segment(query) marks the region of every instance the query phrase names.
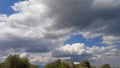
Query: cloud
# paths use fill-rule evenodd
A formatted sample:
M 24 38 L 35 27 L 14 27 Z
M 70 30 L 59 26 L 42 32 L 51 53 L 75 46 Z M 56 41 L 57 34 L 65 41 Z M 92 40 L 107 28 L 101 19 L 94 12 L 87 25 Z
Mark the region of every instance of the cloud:
M 25 49 L 27 52 L 46 52 L 53 49 L 55 47 L 57 47 L 56 44 L 51 42 L 51 40 L 46 39 L 41 39 L 43 38 L 39 39 L 35 38 L 37 39 L 33 38 L 24 38 L 13 36 L 12 37 L 9 35 L 11 37 L 7 37 L 7 39 L 3 40 L 0 41 L 1 44 L 0 49 L 2 50 L 6 50 L 12 48 L 16 48 L 14 49 L 19 48 Z
M 44 57 L 44 59 L 49 59 L 44 61 L 45 62 L 52 59 L 52 60 L 56 57 L 67 57 L 71 58 L 71 62 L 72 61 L 76 60 L 75 57 L 82 60 L 88 58 L 93 60 L 94 59 L 101 59 L 105 57 L 109 57 L 104 59 L 111 59 L 113 56 L 116 60 L 118 56 L 114 56 L 118 53 L 118 50 L 113 46 L 117 46 L 116 45 L 111 45 L 112 44 L 119 42 L 120 30 L 119 23 L 120 25 L 120 1 L 118 0 L 67 0 L 24 0 L 26 1 L 21 1 L 11 6 L 11 7 L 16 13 L 7 16 L 7 14 L 0 14 L 0 50 L 2 51 L 14 49 L 24 49 L 25 52 L 29 52 L 33 54 L 33 52 L 38 53 L 47 53 L 51 51 L 53 55 L 48 57 Z M 70 44 L 63 46 L 64 41 L 69 38 L 70 34 L 71 36 L 73 34 L 81 34 L 86 38 L 91 38 L 99 36 L 103 36 L 103 41 L 102 43 L 106 44 L 110 44 L 111 46 L 104 46 L 98 47 L 97 45 L 92 47 L 85 46 L 85 44 L 74 44 L 70 45 Z M 38 58 L 37 57 L 41 57 L 40 55 L 36 55 L 31 61 L 43 63 L 41 59 L 39 61 Z M 24 52 L 21 53 L 23 56 L 26 55 Z M 10 54 L 15 52 L 10 51 Z M 78 57 L 84 57 L 82 59 L 80 58 Z M 58 54 L 55 53 L 58 52 Z
M 57 30 L 51 29 L 53 30 L 48 30 L 47 27 L 52 27 L 52 23 L 54 22 L 54 19 L 49 16 L 49 9 L 50 9 L 47 5 L 40 2 L 34 1 L 30 0 L 32 1 L 21 1 L 17 3 L 16 3 L 11 7 L 18 13 L 13 14 L 9 16 L 5 15 L 0 15 L 1 19 L 0 28 L 1 26 L 0 38 L 2 38 L 0 43 L 2 44 L 0 46 L 2 50 L 4 50 L 12 48 L 23 48 L 27 50 L 25 51 L 32 52 L 46 52 L 50 50 L 60 46 L 65 39 L 67 38 L 66 35 L 70 33 L 71 29 L 64 29 L 68 31 L 66 32 L 63 30 Z
M 72 0 L 69 1 L 65 0 L 57 1 L 59 0 L 52 0 L 51 2 L 47 1 L 45 2 L 51 9 L 51 14 L 52 14 L 57 17 L 56 18 L 55 23 L 53 23 L 53 27 L 51 27 L 57 30 L 62 29 L 63 29 L 63 30 L 67 28 L 72 28 L 71 33 L 79 33 L 86 37 L 86 38 L 90 38 L 100 36 L 112 36 L 119 37 L 120 34 L 119 33 L 120 31 L 118 30 L 119 28 L 118 24 L 120 24 L 119 17 L 120 19 L 119 14 L 120 16 L 119 11 L 120 11 L 119 8 L 120 3 L 119 0 L 114 1 L 112 0 L 106 0 L 108 1 L 100 0 L 86 0 L 82 1 L 84 0 L 78 0 L 80 1 L 76 0 L 72 1 Z M 54 2 L 54 4 L 51 3 Z M 103 39 L 105 39 L 104 37 Z
M 63 56 L 64 57 L 65 56 L 69 56 L 71 54 L 72 55 L 76 54 L 74 55 L 80 55 L 85 53 L 86 49 L 87 48 L 83 45 L 85 44 L 81 44 L 77 43 L 79 44 L 75 43 L 77 44 L 69 45 L 69 44 L 56 49 L 56 50 L 53 51 L 53 56 L 59 57 L 60 55 L 60 57 Z
M 92 63 L 97 62 L 97 63 L 101 62 L 101 61 L 105 63 L 106 62 L 110 63 L 114 63 L 112 61 L 110 62 L 108 61 L 111 60 L 117 61 L 117 59 L 118 59 L 120 55 L 119 52 L 120 52 L 119 49 L 118 49 L 114 46 L 103 46 L 101 47 L 97 46 L 89 47 L 82 43 L 76 43 L 71 45 L 69 44 L 65 45 L 61 47 L 57 48 L 56 49 L 52 51 L 52 55 L 55 57 L 70 57 L 70 59 L 67 59 L 67 61 L 78 62 L 82 61 L 87 59 L 91 61 Z
M 115 43 L 119 43 L 120 38 L 119 37 L 111 36 L 103 36 L 103 42 L 102 43 L 110 45 L 114 45 Z
M 90 37 L 94 37 L 100 35 L 108 35 L 119 36 L 119 28 L 118 23 L 119 25 L 119 14 L 118 12 L 120 11 L 118 5 L 119 5 L 118 1 L 114 1 L 114 3 L 113 5 L 117 3 L 113 8 L 109 8 L 103 9 L 106 8 L 101 6 L 107 6 L 105 5 L 100 6 L 101 3 L 105 3 L 105 1 L 89 0 L 69 0 L 71 1 L 65 0 L 53 0 L 49 1 L 49 0 L 42 1 L 34 0 L 36 1 L 30 0 L 27 1 L 21 1 L 17 3 L 16 3 L 12 6 L 11 6 L 16 13 L 9 16 L 5 15 L 1 15 L 1 37 L 4 39 L 2 43 L 6 45 L 7 45 L 8 48 L 15 46 L 20 47 L 25 47 L 22 45 L 15 45 L 13 42 L 25 41 L 26 42 L 21 42 L 31 46 L 32 48 L 33 44 L 34 43 L 28 44 L 31 42 L 35 42 L 33 40 L 37 39 L 37 41 L 42 41 L 41 43 L 38 42 L 35 43 L 37 43 L 34 47 L 38 45 L 38 48 L 40 49 L 44 49 L 44 48 L 39 48 L 39 46 L 43 45 L 46 49 L 45 49 L 47 52 L 47 48 L 49 50 L 48 45 L 49 44 L 52 44 L 49 46 L 53 46 L 53 50 L 58 44 L 58 47 L 62 45 L 63 41 L 67 39 L 69 36 L 70 35 L 74 33 L 78 33 L 82 34 L 88 38 Z M 111 5 L 112 0 L 108 2 L 107 1 L 107 5 Z M 10 41 L 5 40 L 8 38 L 8 40 L 10 36 L 11 41 Z M 9 46 L 9 43 L 13 44 Z M 101 7 L 100 9 L 97 7 Z M 44 44 L 42 42 L 46 42 Z M 34 49 L 38 50 L 37 48 Z M 110 10 L 105 10 L 108 9 Z M 11 38 L 14 37 L 16 38 Z M 8 42 L 8 46 L 7 44 Z
M 0 62 L 2 62 L 10 55 L 15 55 L 16 54 L 20 56 L 21 57 L 23 57 L 28 58 L 31 63 L 39 65 L 44 65 L 57 59 L 66 60 L 64 59 L 69 59 L 69 57 L 65 57 L 57 58 L 53 57 L 51 52 L 45 52 L 47 53 L 42 52 L 44 53 L 34 52 L 26 52 L 25 49 L 17 48 L 16 49 L 10 48 L 12 49 L 4 50 L 5 51 L 1 50 L 0 53 Z
M 119 6 L 120 2 L 119 0 L 113 1 L 115 0 L 105 0 L 107 1 L 103 0 L 94 0 L 93 5 L 94 6 L 96 6 L 100 8 L 98 9 L 103 8 L 114 8 L 118 6 Z M 102 4 L 102 5 L 101 6 L 101 4 Z
M 89 0 L 73 0 L 75 1 L 69 0 L 71 1 L 63 0 L 59 1 L 57 0 L 55 1 L 53 0 L 48 4 L 51 8 L 53 15 L 56 15 L 57 17 L 56 21 L 53 26 L 55 27 L 53 28 L 61 29 L 68 28 L 72 28 L 74 29 L 73 32 L 88 32 L 88 31 L 94 34 L 95 33 L 114 35 L 119 35 L 119 30 L 116 29 L 120 28 L 116 25 L 119 24 L 119 1 L 114 1 L 114 3 L 115 4 L 111 4 L 113 1 L 111 0 L 108 3 L 107 1 L 91 0 L 87 1 Z M 105 8 L 106 5 L 102 5 L 101 3 L 109 5 L 114 6 L 112 9 L 110 6 Z M 114 5 L 118 2 L 118 3 L 115 7 Z M 54 4 L 50 3 L 53 2 L 54 2 Z M 101 4 L 98 4 L 99 3 Z M 99 8 L 100 7 L 102 8 Z

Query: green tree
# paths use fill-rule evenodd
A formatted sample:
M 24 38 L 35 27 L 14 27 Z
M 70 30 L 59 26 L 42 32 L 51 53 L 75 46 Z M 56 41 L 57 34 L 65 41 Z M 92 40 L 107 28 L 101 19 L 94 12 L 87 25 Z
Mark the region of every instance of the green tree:
M 3 68 L 3 63 L 0 63 L 0 68 Z
M 75 65 L 74 63 L 70 63 L 64 62 L 60 60 L 56 60 L 53 62 L 49 63 L 44 66 L 44 68 L 93 68 L 95 67 L 91 67 L 90 64 L 87 60 L 84 61 L 79 64 Z
M 34 65 L 32 64 L 31 63 L 30 68 L 40 68 L 36 65 Z
M 58 68 L 66 68 L 64 64 L 61 64 L 61 66 L 60 64 Z
M 4 63 L 3 67 L 4 65 L 4 68 L 30 68 L 30 64 L 28 59 L 26 58 L 20 58 L 19 55 L 10 55 L 10 57 L 9 55 L 3 63 Z
M 80 65 L 86 68 L 91 68 L 90 64 L 88 60 L 83 60 L 85 61 L 82 61 Z
M 71 68 L 75 68 L 75 65 L 72 61 L 71 66 Z
M 71 68 L 69 64 L 65 62 L 61 62 L 61 60 L 56 60 L 53 62 L 49 63 L 44 66 L 44 68 Z
M 100 66 L 102 67 L 100 68 L 111 68 L 109 64 L 104 64 Z
M 53 62 L 47 64 L 43 67 L 46 68 L 57 68 L 57 65 Z
M 60 65 L 61 65 L 61 61 L 62 60 L 59 59 L 55 60 L 55 63 L 57 67 Z
M 96 66 L 91 66 L 91 68 L 96 68 Z
M 65 62 L 63 62 L 60 64 L 66 68 L 71 68 L 70 64 Z

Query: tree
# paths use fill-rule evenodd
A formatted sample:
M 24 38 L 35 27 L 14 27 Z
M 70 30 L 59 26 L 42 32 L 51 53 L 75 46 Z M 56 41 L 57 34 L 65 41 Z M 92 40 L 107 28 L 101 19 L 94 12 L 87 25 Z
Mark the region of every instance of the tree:
M 0 63 L 0 68 L 3 68 L 3 63 Z
M 31 63 L 30 68 L 40 68 L 36 65 L 34 65 L 32 64 Z
M 87 68 L 91 68 L 90 64 L 88 60 L 84 60 L 83 63 L 82 61 L 80 65 L 83 67 Z
M 28 59 L 26 58 L 20 58 L 19 55 L 10 55 L 10 57 L 9 55 L 3 63 L 4 63 L 4 68 L 30 68 L 30 64 Z
M 58 68 L 66 68 L 64 64 L 61 64 L 61 66 L 60 64 Z
M 61 65 L 61 61 L 62 60 L 59 59 L 55 60 L 55 63 L 57 67 L 60 65 Z
M 91 66 L 91 68 L 96 68 L 96 66 Z
M 75 68 L 75 65 L 72 61 L 71 66 L 71 68 Z
M 102 67 L 100 68 L 111 68 L 109 64 L 104 64 L 100 66 Z
M 53 62 L 47 64 L 43 67 L 46 68 L 57 68 L 57 65 Z
M 61 65 L 58 66 L 64 66 L 66 68 L 71 68 L 70 64 L 65 62 L 62 62 Z
M 18 56 L 20 55 L 9 55 L 5 60 L 4 62 L 0 63 L 0 68 L 40 68 L 36 65 L 30 64 L 29 60 L 26 58 L 22 58 Z
M 61 62 L 61 60 L 56 60 L 53 62 L 49 63 L 44 66 L 44 68 L 71 68 L 69 64 L 65 62 Z

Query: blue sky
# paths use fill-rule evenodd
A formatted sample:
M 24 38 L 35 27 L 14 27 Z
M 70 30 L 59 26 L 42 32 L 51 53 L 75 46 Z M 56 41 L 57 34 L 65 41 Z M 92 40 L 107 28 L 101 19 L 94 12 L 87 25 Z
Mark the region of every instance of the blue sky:
M 5 14 L 9 15 L 15 13 L 15 11 L 12 11 L 14 10 L 10 7 L 14 5 L 14 3 L 21 1 L 25 1 L 23 0 L 0 0 L 0 14 Z
M 77 59 L 74 57 L 78 57 L 80 61 L 84 59 L 86 59 L 90 60 L 92 64 L 95 64 L 108 63 L 112 65 L 119 65 L 120 51 L 120 26 L 119 28 L 120 22 L 120 13 L 119 15 L 120 9 L 120 0 L 114 0 L 116 1 L 108 0 L 56 0 L 6 0 L 0 0 L 0 52 L 4 52 L 0 56 L 0 61 L 3 61 L 4 59 L 3 57 L 7 56 L 10 54 L 18 54 L 23 57 L 27 57 L 30 59 L 31 63 L 41 64 L 45 64 L 54 60 L 58 58 L 62 59 L 66 61 L 76 62 Z M 16 13 L 14 9 L 21 9 Z M 14 8 L 13 10 L 11 7 L 12 5 Z
M 65 41 L 64 40 L 64 44 L 69 44 L 80 43 L 84 43 L 88 46 L 91 47 L 96 45 L 99 46 L 103 46 L 105 44 L 102 44 L 102 37 L 100 36 L 94 38 L 88 39 L 79 34 L 77 35 L 71 35 L 69 39 Z

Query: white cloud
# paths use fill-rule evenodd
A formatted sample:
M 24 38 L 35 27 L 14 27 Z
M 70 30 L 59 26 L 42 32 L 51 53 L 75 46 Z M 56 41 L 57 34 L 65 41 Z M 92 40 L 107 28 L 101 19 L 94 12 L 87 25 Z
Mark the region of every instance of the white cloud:
M 56 48 L 55 52 L 53 50 L 53 54 L 54 56 L 54 52 L 56 56 L 57 54 L 59 56 L 60 55 L 61 56 L 66 54 L 67 56 L 67 54 L 70 55 L 75 55 L 73 54 L 78 55 L 80 55 L 85 53 L 86 49 L 87 48 L 83 45 L 85 44 L 77 43 L 75 44 L 71 44 L 73 45 L 68 44 L 59 48 Z
M 68 38 L 66 37 L 70 32 L 71 34 L 71 29 L 58 30 L 52 29 L 53 27 L 53 23 L 55 23 L 55 18 L 49 14 L 50 8 L 49 6 L 48 6 L 44 3 L 42 1 L 38 2 L 37 0 L 34 1 L 32 0 L 27 1 L 21 1 L 17 3 L 16 3 L 11 7 L 16 11 L 18 12 L 9 16 L 5 15 L 0 15 L 1 20 L 0 21 L 1 22 L 0 25 L 0 30 L 1 30 L 0 34 L 0 38 L 3 38 L 1 39 L 0 40 L 2 40 L 1 44 L 5 46 L 0 46 L 4 48 L 14 47 L 14 44 L 12 41 L 17 41 L 14 43 L 19 45 L 15 45 L 15 47 L 20 47 L 24 48 L 29 49 L 30 46 L 31 48 L 31 44 L 36 50 L 36 48 L 38 49 L 42 49 L 46 48 L 47 49 L 48 47 L 48 51 L 50 49 L 53 49 L 57 47 L 62 46 L 60 45 L 64 43 L 62 42 Z M 27 45 L 21 46 L 23 45 L 19 43 L 15 43 L 18 42 L 22 42 L 24 41 L 28 41 L 23 43 L 24 45 L 24 43 Z M 50 48 L 47 46 L 45 45 L 50 45 Z M 38 41 L 42 41 L 41 43 Z M 12 45 L 9 44 L 10 42 Z M 7 43 L 5 42 L 8 42 L 8 45 Z M 20 40 L 18 41 L 15 40 Z M 38 47 L 35 46 L 37 45 Z M 45 47 L 43 48 L 40 47 Z
M 65 40 L 69 37 L 68 36 L 74 33 L 78 33 L 75 31 L 77 31 L 87 38 L 89 38 L 99 36 L 104 34 L 100 33 L 102 34 L 95 32 L 98 31 L 94 29 L 96 31 L 94 32 L 95 31 L 82 30 L 81 24 L 80 24 L 74 23 L 78 25 L 79 26 L 77 26 L 73 24 L 74 20 L 72 23 L 66 23 L 65 25 L 68 25 L 69 27 L 62 28 L 60 29 L 56 27 L 57 22 L 59 27 L 64 27 L 65 20 L 63 23 L 58 23 L 60 18 L 61 22 L 62 22 L 61 16 L 66 19 L 65 13 L 67 16 L 67 13 L 65 12 L 72 9 L 72 8 L 64 11 L 63 8 L 63 6 L 58 4 L 58 6 L 56 3 L 60 3 L 65 2 L 63 1 L 56 1 L 52 0 L 51 2 L 55 2 L 55 3 L 56 4 L 51 4 L 50 5 L 50 1 L 46 0 L 45 1 L 39 0 L 29 0 L 25 1 L 21 1 L 17 3 L 16 3 L 12 6 L 13 10 L 17 11 L 18 12 L 9 16 L 5 15 L 1 15 L 0 14 L 2 23 L 0 23 L 0 27 L 1 33 L 0 31 L 1 36 L 0 37 L 7 39 L 10 37 L 11 40 L 11 36 L 14 37 L 14 36 L 18 38 L 19 39 L 23 38 L 24 39 L 35 39 L 50 40 L 48 41 L 54 44 L 51 44 L 56 46 L 59 45 L 58 47 L 62 45 L 64 40 Z M 68 2 L 70 3 L 63 4 L 65 5 L 70 5 L 68 4 L 73 2 L 72 1 Z M 71 13 L 74 13 L 72 10 L 70 14 L 68 14 L 69 18 Z M 90 23 L 85 23 L 87 24 L 82 24 L 84 26 L 85 26 Z M 100 18 L 100 22 L 103 22 L 102 19 Z M 92 1 L 87 1 L 91 3 L 89 4 L 90 6 Z M 91 28 L 89 25 L 88 27 L 92 29 L 93 25 Z M 103 26 L 100 30 L 104 29 Z M 58 13 L 58 10 L 62 12 Z M 78 3 L 76 0 L 75 3 Z M 81 1 L 79 2 L 83 2 L 85 1 Z M 88 7 L 88 5 L 85 6 Z M 60 13 L 63 12 L 63 14 Z M 78 16 L 76 17 L 80 18 Z M 70 20 L 72 18 L 68 19 Z M 80 21 L 84 21 L 82 20 L 80 20 Z M 85 7 L 84 4 L 83 6 Z M 65 7 L 68 8 L 67 6 Z M 62 25 L 63 25 L 63 26 L 59 26 Z M 80 8 L 82 8 L 81 6 Z M 76 18 L 75 21 L 76 22 Z M 78 22 L 79 20 L 78 18 Z M 80 27 L 80 29 L 78 28 Z M 45 42 L 44 44 L 46 44 Z M 56 5 L 56 8 L 55 6 Z
M 57 57 L 53 57 L 54 54 L 54 56 L 67 56 L 69 57 L 63 57 L 63 59 L 74 59 L 69 56 L 76 55 L 77 55 L 78 58 L 79 56 L 84 55 L 83 57 L 88 56 L 87 58 L 93 59 L 95 60 L 100 59 L 104 61 L 104 59 L 113 59 L 113 57 L 118 57 L 120 56 L 114 56 L 118 53 L 118 49 L 112 46 L 108 46 L 104 47 L 105 46 L 100 47 L 96 46 L 90 47 L 88 47 L 84 44 L 78 43 L 70 45 L 71 44 L 69 44 L 62 46 L 65 39 L 66 40 L 72 34 L 79 33 L 83 35 L 83 36 L 87 38 L 91 38 L 102 35 L 103 36 L 103 37 L 103 41 L 102 43 L 108 44 L 112 44 L 116 42 L 119 42 L 119 38 L 114 36 L 114 35 L 118 35 L 120 31 L 116 31 L 116 27 L 119 27 L 119 17 L 117 17 L 117 11 L 119 12 L 119 10 L 117 10 L 114 14 L 111 10 L 115 11 L 114 8 L 119 6 L 119 0 L 114 1 L 112 0 L 84 0 L 73 0 L 68 1 L 66 0 L 50 0 L 52 1 L 46 0 L 28 0 L 24 1 L 21 1 L 11 6 L 16 13 L 9 15 L 11 16 L 4 15 L 0 15 L 0 50 L 6 50 L 6 52 L 1 54 L 2 57 L 1 60 L 10 54 L 20 54 L 21 57 L 29 57 L 31 62 L 39 63 L 39 62 L 44 64 L 55 59 Z M 106 10 L 107 9 L 97 12 L 100 6 L 100 8 L 113 7 L 109 10 L 107 11 Z M 50 53 L 45 53 L 43 54 L 37 52 L 50 52 L 48 51 L 53 50 L 53 54 L 52 56 Z M 30 53 L 32 54 L 26 53 L 30 51 L 35 52 L 39 53 L 38 54 Z M 103 35 L 105 35 L 109 33 L 109 34 L 113 35 L 113 36 L 104 36 Z M 17 51 L 13 48 L 19 48 L 21 49 Z M 114 23 L 112 22 L 118 22 L 117 25 Z M 95 9 L 96 10 L 90 9 L 91 7 Z M 107 12 L 111 11 L 111 14 Z M 20 51 L 23 49 L 24 47 L 24 51 Z
M 54 50 L 53 50 L 52 54 L 53 52 L 53 56 L 58 57 L 71 57 L 70 61 L 71 60 L 74 62 L 78 62 L 78 59 L 80 61 L 86 59 L 90 60 L 93 64 L 93 61 L 97 62 L 95 63 L 104 62 L 104 63 L 107 62 L 111 64 L 112 63 L 115 63 L 111 61 L 110 63 L 109 60 L 119 61 L 117 59 L 119 58 L 120 54 L 119 55 L 120 50 L 118 49 L 116 48 L 118 47 L 112 46 L 104 46 L 98 47 L 100 46 L 87 47 L 85 44 L 81 43 L 76 43 L 71 45 L 69 44 L 65 45 L 61 47 L 57 48 Z M 77 57 L 77 61 L 76 59 Z
M 111 36 L 103 36 L 103 42 L 101 43 L 112 45 L 119 42 L 120 38 L 119 37 Z
M 88 39 L 97 37 L 103 35 L 99 33 L 96 33 L 88 31 L 86 32 L 80 32 L 80 35 L 81 33 L 84 37 Z
M 30 55 L 26 52 L 24 52 L 20 54 L 20 57 L 28 58 L 29 56 Z
M 113 60 L 110 62 L 111 64 L 115 62 L 111 62 L 113 61 L 117 62 L 120 57 L 119 51 L 120 52 L 115 46 L 104 46 L 98 47 L 100 46 L 87 47 L 85 44 L 81 43 L 76 43 L 71 45 L 69 44 L 65 45 L 58 48 L 57 48 L 51 52 L 44 53 L 40 53 L 32 52 L 31 53 L 27 52 L 23 49 L 10 49 L 6 51 L 0 53 L 3 53 L 0 56 L 1 57 L 0 60 L 2 60 L 3 61 L 8 55 L 13 54 L 18 54 L 22 57 L 27 57 L 29 58 L 31 63 L 38 64 L 43 64 L 43 65 L 49 62 L 51 62 L 55 60 L 56 59 L 68 60 L 72 60 L 72 61 L 76 62 L 76 58 L 78 60 L 77 62 L 82 60 L 84 59 L 93 60 L 90 62 L 95 61 L 97 63 L 101 62 L 105 63 L 109 63 L 109 60 Z
M 30 58 L 30 62 L 35 64 L 39 64 L 43 65 L 53 61 L 57 59 L 66 60 L 66 59 L 70 59 L 70 57 L 58 57 L 60 58 L 53 57 L 51 52 L 47 52 L 49 53 L 31 53 L 30 57 L 28 58 Z
M 0 14 L 0 22 L 2 22 L 6 21 L 7 15 L 5 14 Z
M 31 63 L 44 64 L 48 63 L 54 60 L 54 59 L 51 55 L 51 53 L 32 53 L 30 59 L 30 61 Z

